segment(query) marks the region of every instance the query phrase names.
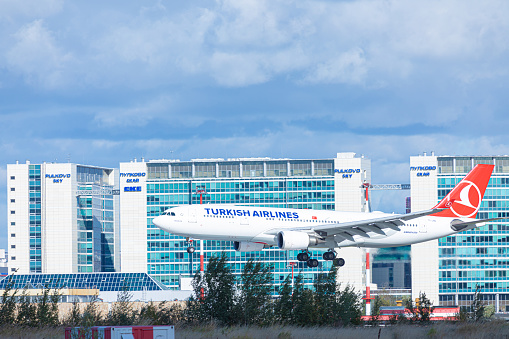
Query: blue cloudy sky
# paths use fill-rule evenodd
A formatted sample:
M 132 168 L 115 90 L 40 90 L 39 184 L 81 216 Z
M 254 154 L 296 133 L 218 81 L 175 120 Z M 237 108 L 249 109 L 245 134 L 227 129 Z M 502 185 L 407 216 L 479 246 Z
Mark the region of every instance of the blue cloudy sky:
M 364 154 L 372 159 L 373 183 L 409 182 L 409 156 L 432 151 L 439 155 L 509 154 L 509 141 L 507 137 L 509 88 L 509 2 L 502 0 L 470 1 L 466 0 L 416 1 L 384 0 L 336 1 L 288 0 L 129 1 L 0 0 L 0 133 L 1 225 L 6 223 L 6 164 L 18 160 L 71 162 L 116 167 L 119 162 L 137 158 L 161 158 L 248 157 L 333 158 L 337 152 L 351 151 Z M 373 207 L 385 210 L 402 204 L 379 198 Z

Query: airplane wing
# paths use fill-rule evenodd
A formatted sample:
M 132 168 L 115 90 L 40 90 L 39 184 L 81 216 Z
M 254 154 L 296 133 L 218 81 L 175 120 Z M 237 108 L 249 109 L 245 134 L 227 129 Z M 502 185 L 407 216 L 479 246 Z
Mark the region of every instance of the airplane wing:
M 399 226 L 403 225 L 405 221 L 440 212 L 445 209 L 441 208 L 437 208 L 433 209 L 407 214 L 396 214 L 379 218 L 367 219 L 341 223 L 332 223 L 284 229 L 284 230 L 303 231 L 313 231 L 323 237 L 335 235 L 340 235 L 347 239 L 352 240 L 354 235 L 359 235 L 365 237 L 370 237 L 368 232 L 371 232 L 382 235 L 386 235 L 385 230 L 390 229 L 398 231 L 400 230 Z M 269 234 L 276 234 L 283 229 L 279 228 L 277 229 L 273 229 L 267 232 Z M 483 221 L 475 221 L 479 223 Z

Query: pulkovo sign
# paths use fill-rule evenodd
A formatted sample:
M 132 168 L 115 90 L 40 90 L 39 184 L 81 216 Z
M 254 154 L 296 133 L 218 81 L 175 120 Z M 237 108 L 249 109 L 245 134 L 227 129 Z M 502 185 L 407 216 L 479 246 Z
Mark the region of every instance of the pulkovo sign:
M 45 177 L 47 179 L 53 179 L 53 183 L 62 183 L 64 178 L 70 178 L 71 176 L 71 174 L 46 174 Z
M 432 171 L 436 170 L 436 166 L 411 166 L 410 169 L 410 171 L 417 171 L 417 176 L 420 177 L 426 177 L 430 175 L 430 171 Z
M 146 172 L 130 173 L 122 173 L 121 171 L 120 176 L 121 178 L 125 178 L 126 179 L 125 183 L 139 183 L 140 179 L 141 178 L 146 176 Z M 124 192 L 140 192 L 142 191 L 142 187 L 140 186 L 125 186 L 124 188 Z
M 342 174 L 342 178 L 351 178 L 353 174 L 357 173 L 361 173 L 361 170 L 359 169 L 335 169 L 334 172 L 340 174 Z

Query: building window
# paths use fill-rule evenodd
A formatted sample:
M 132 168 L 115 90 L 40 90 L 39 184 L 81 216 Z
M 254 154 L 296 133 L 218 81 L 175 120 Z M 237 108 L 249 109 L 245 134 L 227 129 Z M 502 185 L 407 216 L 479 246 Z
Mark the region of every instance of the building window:
M 262 162 L 246 162 L 242 164 L 242 176 L 245 177 L 263 177 L 264 173 L 264 166 Z
M 15 189 L 16 188 L 12 187 L 11 186 L 10 191 L 15 191 Z
M 16 257 L 15 256 L 11 256 L 11 260 L 16 260 Z
M 278 177 L 283 176 L 287 176 L 288 172 L 288 169 L 287 162 L 267 162 L 267 176 L 270 177 L 274 177 L 272 176 Z
M 15 199 L 10 199 L 11 204 L 12 203 L 15 203 Z
M 305 162 L 290 162 L 290 171 L 291 176 L 307 176 L 311 175 L 311 163 L 307 161 Z
M 12 210 L 11 209 L 10 214 L 15 214 L 15 212 L 16 211 Z
M 15 179 L 15 176 L 11 176 L 10 179 L 13 180 Z
M 196 163 L 195 166 L 195 177 L 199 178 L 208 177 L 216 177 L 216 167 L 215 163 Z
M 334 174 L 333 167 L 333 162 L 331 161 L 329 162 L 315 161 L 314 166 L 314 175 L 318 176 L 325 175 L 332 175 Z
M 16 269 L 15 268 L 11 268 L 11 272 L 16 272 Z
M 16 245 L 11 245 L 11 249 L 15 249 L 16 247 Z
M 503 158 L 504 159 L 496 158 L 496 164 L 495 171 L 498 173 L 509 173 L 509 159 Z
M 17 236 L 13 233 L 11 233 L 11 237 L 15 237 Z
M 474 168 L 477 164 L 488 164 L 493 165 L 494 163 L 493 158 L 487 157 L 475 157 L 473 158 L 474 164 L 473 163 Z
M 439 158 L 438 161 L 438 172 L 441 173 L 453 173 L 453 159 L 451 158 Z
M 15 222 L 11 222 L 11 226 L 15 226 L 16 225 Z
M 167 164 L 148 164 L 147 167 L 148 175 L 148 179 L 168 179 L 169 177 L 169 165 Z
M 471 158 L 456 158 L 455 171 L 455 173 L 467 173 L 471 171 L 472 167 L 472 162 Z
M 192 176 L 192 166 L 188 164 L 172 164 L 171 167 L 171 173 L 172 178 L 191 178 Z
M 240 175 L 240 167 L 239 163 L 219 163 L 219 177 L 225 177 L 229 178 L 234 177 L 239 177 Z

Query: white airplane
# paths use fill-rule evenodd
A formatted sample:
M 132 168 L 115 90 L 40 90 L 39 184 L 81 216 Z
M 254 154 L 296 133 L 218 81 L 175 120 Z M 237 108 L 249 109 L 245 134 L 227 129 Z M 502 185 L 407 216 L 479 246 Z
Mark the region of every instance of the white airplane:
M 154 225 L 172 234 L 195 239 L 234 241 L 234 248 L 238 251 L 259 251 L 267 247 L 277 246 L 282 250 L 303 250 L 297 256 L 298 261 L 306 261 L 309 267 L 318 267 L 318 260 L 310 258 L 309 248 L 324 248 L 328 249 L 323 255 L 323 260 L 334 260 L 334 265 L 343 266 L 344 260 L 336 257 L 335 248 L 354 246 L 375 248 L 403 246 L 419 243 L 447 236 L 480 226 L 485 222 L 502 219 L 498 218 L 479 220 L 475 219 L 494 167 L 490 165 L 479 164 L 440 202 L 433 209 L 407 214 L 390 214 L 379 212 L 348 212 L 260 207 L 216 204 L 190 205 L 170 208 L 153 220 Z M 189 247 L 188 252 L 193 253 L 195 248 Z

